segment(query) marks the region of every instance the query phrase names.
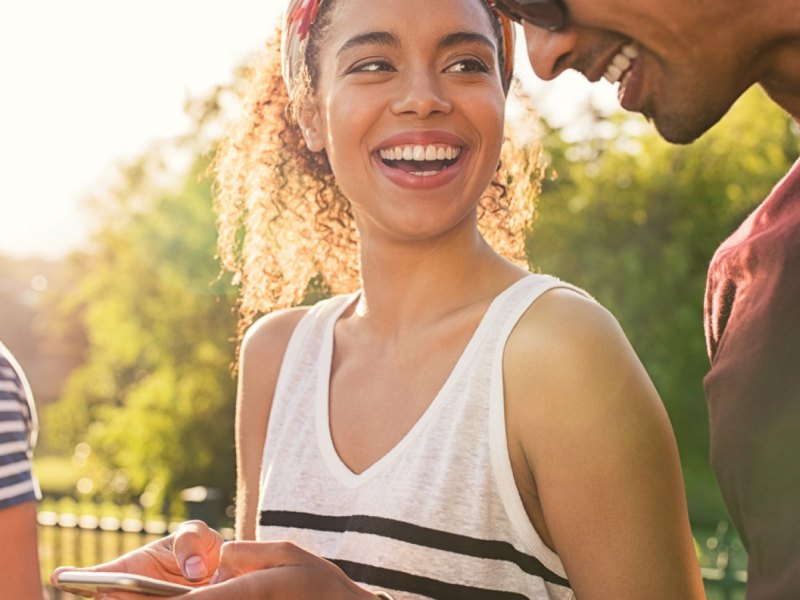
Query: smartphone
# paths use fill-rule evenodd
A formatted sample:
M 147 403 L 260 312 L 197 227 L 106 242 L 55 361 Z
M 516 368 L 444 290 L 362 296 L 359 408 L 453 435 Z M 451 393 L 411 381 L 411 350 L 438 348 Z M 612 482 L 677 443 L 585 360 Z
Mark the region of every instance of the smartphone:
M 186 593 L 195 588 L 140 575 L 121 572 L 95 572 L 74 570 L 76 571 L 63 571 L 57 575 L 57 584 L 67 589 L 86 592 L 115 591 L 123 591 L 155 596 L 174 596 Z

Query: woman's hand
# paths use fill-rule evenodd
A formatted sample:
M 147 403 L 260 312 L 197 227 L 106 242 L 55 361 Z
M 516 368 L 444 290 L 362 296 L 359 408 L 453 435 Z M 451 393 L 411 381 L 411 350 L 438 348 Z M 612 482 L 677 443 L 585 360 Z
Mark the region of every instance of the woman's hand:
M 223 545 L 218 575 L 215 584 L 182 596 L 188 600 L 228 600 L 232 598 L 239 600 L 315 600 L 322 598 L 329 600 L 375 600 L 376 596 L 353 582 L 336 565 L 289 542 L 230 542 Z
M 171 535 L 146 545 L 109 562 L 79 570 L 105 572 L 121 572 L 143 575 L 171 582 L 187 585 L 207 585 L 219 566 L 222 543 L 221 536 L 201 521 L 190 521 L 181 524 Z M 96 598 L 112 598 L 122 600 L 142 597 L 134 594 L 118 592 L 113 594 L 97 593 Z M 67 567 L 58 567 L 51 576 L 51 581 L 55 586 L 58 573 L 67 569 L 74 570 Z M 92 595 L 85 592 L 74 592 L 83 595 Z

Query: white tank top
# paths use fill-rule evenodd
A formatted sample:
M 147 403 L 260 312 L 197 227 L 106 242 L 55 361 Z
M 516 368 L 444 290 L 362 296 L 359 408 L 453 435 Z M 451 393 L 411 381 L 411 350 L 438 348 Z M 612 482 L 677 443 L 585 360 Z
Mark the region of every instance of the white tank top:
M 341 461 L 333 445 L 329 425 L 328 400 L 335 322 L 359 294 L 338 296 L 316 304 L 299 322 L 288 344 L 279 375 L 270 416 L 261 476 L 259 540 L 290 540 L 336 563 L 355 581 L 368 588 L 387 590 L 399 600 L 430 598 L 459 600 L 574 599 L 559 557 L 544 545 L 528 518 L 514 480 L 507 447 L 502 370 L 503 353 L 508 336 L 523 313 L 544 291 L 557 287 L 576 289 L 549 276 L 529 275 L 513 284 L 494 299 L 442 388 L 420 419 L 396 446 L 366 470 L 356 475 Z

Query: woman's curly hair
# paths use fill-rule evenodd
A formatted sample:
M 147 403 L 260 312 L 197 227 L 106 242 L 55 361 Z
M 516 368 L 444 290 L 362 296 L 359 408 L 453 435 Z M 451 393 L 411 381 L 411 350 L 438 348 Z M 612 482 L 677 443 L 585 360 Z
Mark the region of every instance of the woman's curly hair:
M 231 271 L 239 288 L 239 340 L 248 326 L 261 314 L 303 303 L 312 282 L 335 294 L 359 288 L 358 238 L 349 204 L 338 188 L 325 153 L 309 151 L 295 119 L 296 108 L 313 90 L 316 51 L 310 43 L 307 55 L 309 64 L 290 99 L 281 75 L 279 36 L 275 35 L 248 71 L 241 116 L 218 148 L 213 167 L 216 178 L 215 204 L 218 215 L 218 253 L 224 269 Z M 538 194 L 541 175 L 539 147 L 516 150 L 508 139 L 502 150 L 502 162 L 479 205 L 479 230 L 494 250 L 515 262 L 525 265 L 524 234 L 533 214 L 533 201 Z M 322 13 L 314 27 L 325 28 L 328 20 Z

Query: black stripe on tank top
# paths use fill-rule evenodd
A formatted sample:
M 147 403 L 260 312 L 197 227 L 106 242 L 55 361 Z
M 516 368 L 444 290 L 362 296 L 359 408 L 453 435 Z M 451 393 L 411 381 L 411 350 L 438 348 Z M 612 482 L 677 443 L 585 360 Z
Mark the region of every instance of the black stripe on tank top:
M 543 565 L 537 558 L 519 551 L 509 543 L 501 541 L 485 540 L 424 527 L 410 523 L 379 517 L 362 515 L 344 516 L 326 516 L 300 512 L 264 510 L 260 514 L 260 526 L 273 526 L 331 532 L 352 532 L 377 535 L 425 547 L 484 559 L 499 560 L 513 563 L 526 573 L 539 577 L 548 582 L 569 588 L 569 582 Z
M 440 600 L 528 600 L 525 595 L 513 592 L 499 591 L 448 583 L 399 571 L 336 559 L 328 559 L 339 567 L 351 579 L 356 582 L 385 589 L 402 591 L 408 593 L 412 593 Z

